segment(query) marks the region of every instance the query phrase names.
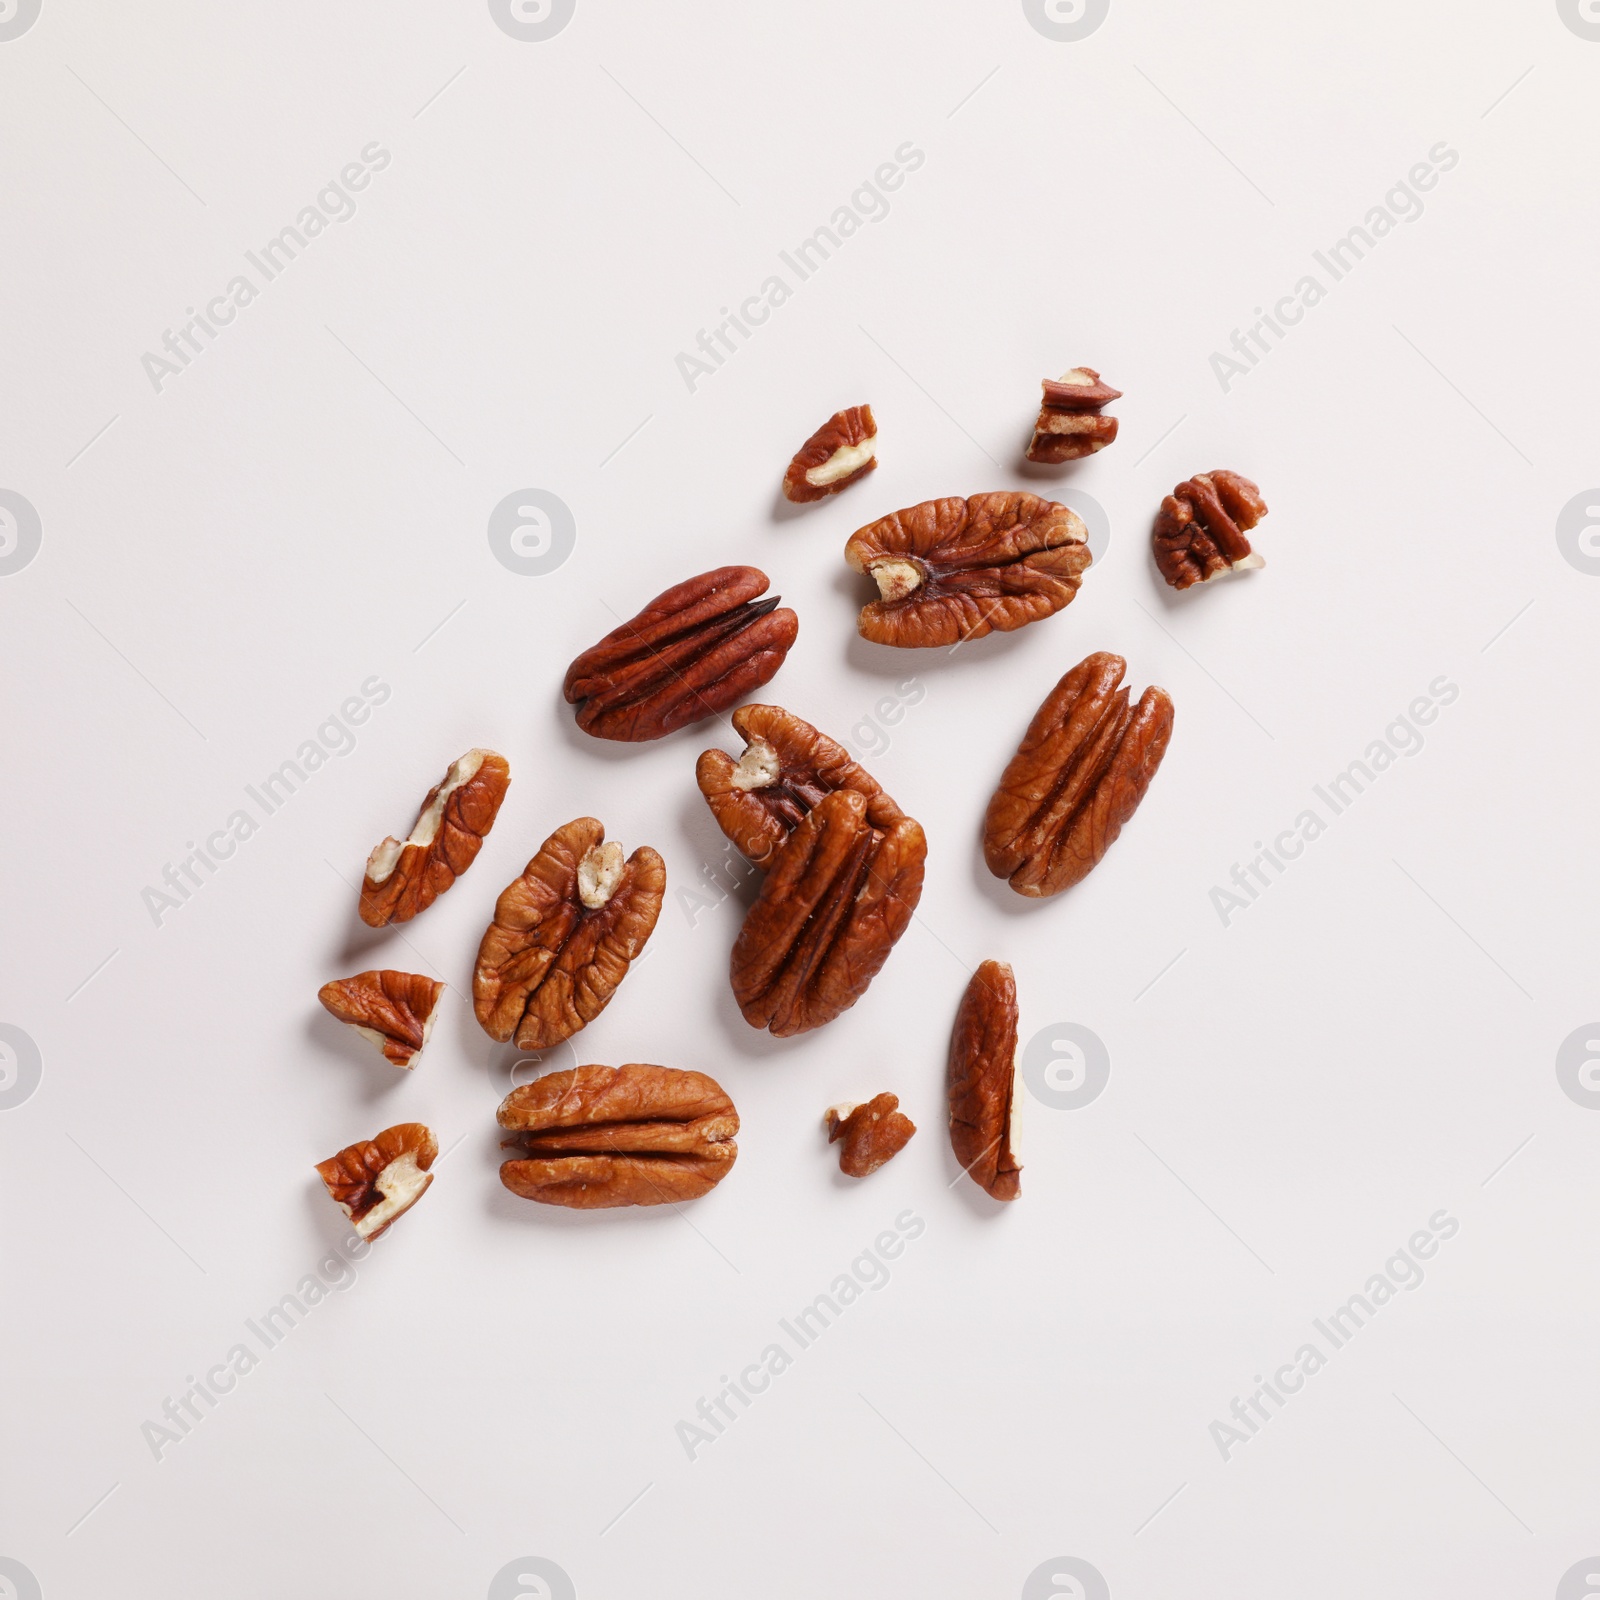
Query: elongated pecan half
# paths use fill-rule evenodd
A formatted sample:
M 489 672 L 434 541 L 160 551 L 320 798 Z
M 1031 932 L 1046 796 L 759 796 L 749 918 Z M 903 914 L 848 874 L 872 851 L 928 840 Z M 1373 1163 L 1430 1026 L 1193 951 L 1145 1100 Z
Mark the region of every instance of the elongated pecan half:
M 665 889 L 665 865 L 656 850 L 640 846 L 625 862 L 620 844 L 604 842 L 605 829 L 597 820 L 584 816 L 557 829 L 497 901 L 494 916 L 481 941 L 473 977 L 474 1012 L 482 1028 L 497 1041 L 514 1040 L 522 1050 L 543 1050 L 577 1033 L 605 1008 L 655 928 Z
M 915 1124 L 899 1109 L 898 1097 L 891 1093 L 883 1093 L 860 1105 L 842 1104 L 829 1108 L 824 1119 L 830 1143 L 841 1142 L 840 1167 L 844 1175 L 860 1178 L 874 1172 L 902 1150 L 916 1132 Z
M 1128 687 L 1119 688 L 1127 663 L 1115 654 L 1095 652 L 1064 675 L 1036 713 L 987 808 L 983 832 L 985 861 L 990 871 L 1030 898 L 1052 895 L 1080 881 L 1099 862 L 1141 802 L 1168 746 L 1175 710 L 1166 690 L 1151 686 L 1130 709 Z
M 695 721 L 722 712 L 775 675 L 797 635 L 798 618 L 790 608 L 779 608 L 779 595 L 762 598 L 770 580 L 754 566 L 728 566 L 696 576 L 669 589 L 571 663 L 564 682 L 565 700 L 577 706 L 577 724 L 595 737 L 632 742 L 655 739 Z
M 883 644 L 907 647 L 947 646 L 996 631 L 1010 631 L 1059 611 L 1072 600 L 1091 561 L 1085 525 L 1067 506 L 1027 493 L 1010 491 L 928 501 L 891 514 L 859 530 L 847 543 L 844 559 L 851 568 L 875 578 L 881 597 L 862 608 L 857 627 L 864 638 Z
M 1043 381 L 1043 399 L 1026 459 L 1038 463 L 1053 464 L 1083 458 L 1108 446 L 1118 435 L 1118 419 L 1101 415 L 1103 406 L 1121 397 L 1121 392 L 1103 383 L 1095 369 L 1082 367 L 1069 370 L 1060 379 Z
M 861 405 L 839 411 L 818 429 L 794 456 L 783 478 L 783 493 L 790 502 L 809 503 L 841 491 L 876 467 L 877 428 L 869 405 Z
M 389 836 L 369 856 L 360 896 L 359 913 L 364 923 L 376 927 L 410 920 L 448 890 L 473 862 L 495 819 L 510 782 L 507 760 L 492 750 L 473 749 L 451 765 L 443 779 L 428 792 L 409 837 L 404 842 Z
M 1014 977 L 1010 965 L 986 959 L 970 979 L 957 1012 L 949 1054 L 949 1122 L 952 1151 L 969 1176 L 996 1200 L 1013 1201 L 1020 1193 L 1020 1166 L 1012 1146 L 1018 1024 L 1018 1007 Z
M 512 1090 L 496 1113 L 500 1126 L 515 1136 L 503 1143 L 523 1153 L 502 1163 L 499 1175 L 506 1188 L 527 1199 L 581 1209 L 672 1203 L 700 1197 L 722 1180 L 736 1161 L 739 1118 L 731 1100 L 717 1083 L 705 1074 L 645 1064 L 616 1067 L 589 1065 L 554 1073 Z
M 867 819 L 868 800 L 851 788 L 825 794 L 799 822 L 771 862 L 767 876 L 735 942 L 731 960 L 732 988 L 746 1022 L 784 1037 L 821 1027 L 859 1000 L 907 926 L 921 891 L 927 843 L 920 824 L 904 815 L 880 831 Z
M 1168 583 L 1180 590 L 1234 571 L 1264 567 L 1264 559 L 1253 551 L 1246 534 L 1262 520 L 1268 509 L 1255 484 L 1236 472 L 1219 469 L 1181 483 L 1163 500 L 1153 527 L 1152 538 L 1156 565 Z
M 439 1153 L 436 1139 L 426 1124 L 406 1123 L 387 1128 L 370 1140 L 355 1143 L 315 1166 L 331 1197 L 344 1209 L 359 1237 L 370 1240 L 382 1234 L 396 1218 L 412 1207 L 433 1181 L 429 1171 Z
M 391 970 L 373 970 L 322 985 L 318 999 L 334 1017 L 374 1043 L 393 1066 L 409 1069 L 413 1068 L 430 1035 L 445 984 L 420 975 Z

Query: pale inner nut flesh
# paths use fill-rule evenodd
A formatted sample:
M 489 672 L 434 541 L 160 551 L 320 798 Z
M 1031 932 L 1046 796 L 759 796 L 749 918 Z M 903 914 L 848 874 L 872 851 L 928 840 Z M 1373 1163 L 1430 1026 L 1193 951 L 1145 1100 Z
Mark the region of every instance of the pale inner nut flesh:
M 891 559 L 872 564 L 871 574 L 876 582 L 883 602 L 893 602 L 903 599 L 922 586 L 925 580 L 923 569 L 914 562 Z
M 376 846 L 369 856 L 365 875 L 375 884 L 385 883 L 394 870 L 405 848 L 413 845 L 426 847 L 432 844 L 437 835 L 449 796 L 477 775 L 489 751 L 474 749 L 453 763 L 432 802 L 418 818 L 411 833 L 404 842 L 390 836 Z
M 584 906 L 591 910 L 598 910 L 607 904 L 616 890 L 624 869 L 624 855 L 620 842 L 610 841 L 588 851 L 580 861 L 578 872 L 579 895 Z
M 750 741 L 728 780 L 733 788 L 745 792 L 768 787 L 778 781 L 782 768 L 781 759 L 773 745 L 764 738 L 756 737 Z
M 841 446 L 820 466 L 809 469 L 805 474 L 806 481 L 816 487 L 824 487 L 850 475 L 875 458 L 877 438 L 875 434 L 859 444 Z
M 415 1153 L 407 1151 L 383 1169 L 376 1179 L 375 1186 L 382 1199 L 359 1218 L 352 1218 L 352 1224 L 358 1236 L 366 1240 L 386 1228 L 393 1219 L 410 1208 L 432 1182 L 432 1175 L 419 1168 Z

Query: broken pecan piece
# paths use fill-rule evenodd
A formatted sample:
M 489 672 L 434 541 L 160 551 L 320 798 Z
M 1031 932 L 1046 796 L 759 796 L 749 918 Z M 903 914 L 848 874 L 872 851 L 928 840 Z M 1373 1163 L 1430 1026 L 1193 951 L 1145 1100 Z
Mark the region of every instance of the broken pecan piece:
M 334 1017 L 374 1043 L 392 1065 L 410 1070 L 427 1043 L 446 984 L 424 976 L 392 970 L 374 970 L 324 984 L 319 991 L 319 1001 Z
M 374 927 L 412 919 L 452 886 L 473 862 L 495 819 L 510 782 L 507 760 L 490 749 L 473 749 L 451 765 L 443 779 L 428 792 L 407 841 L 387 837 L 369 855 L 358 908 L 363 922 Z
M 1026 458 L 1036 463 L 1055 464 L 1088 456 L 1108 446 L 1118 435 L 1118 419 L 1101 415 L 1102 406 L 1121 397 L 1121 392 L 1103 383 L 1095 370 L 1082 367 L 1068 370 L 1059 380 L 1044 380 L 1042 403 Z
M 794 456 L 783 478 L 783 493 L 790 502 L 809 503 L 841 491 L 876 467 L 877 428 L 869 405 L 861 405 L 839 411 L 818 429 Z
M 1008 491 L 928 501 L 891 514 L 859 530 L 847 543 L 844 559 L 851 568 L 875 578 L 881 597 L 861 609 L 858 632 L 873 642 L 906 647 L 950 645 L 998 630 L 1006 632 L 1055 613 L 1071 602 L 1091 561 L 1085 525 L 1067 506 L 1023 492 Z
M 843 1104 L 828 1108 L 825 1119 L 830 1144 L 841 1141 L 840 1168 L 845 1175 L 859 1178 L 874 1172 L 901 1151 L 916 1132 L 915 1124 L 899 1110 L 898 1096 L 885 1092 L 860 1105 Z
M 498 1042 L 513 1038 L 523 1050 L 542 1050 L 574 1035 L 603 1010 L 653 932 L 664 896 L 666 867 L 657 851 L 641 845 L 625 862 L 620 844 L 604 842 L 605 829 L 597 820 L 584 816 L 557 829 L 497 901 L 494 916 L 481 941 L 473 976 L 474 1011 L 483 1029 Z
M 565 699 L 576 706 L 578 725 L 595 737 L 633 742 L 658 738 L 692 722 L 722 712 L 775 675 L 797 635 L 798 618 L 790 608 L 779 608 L 779 595 L 762 598 L 770 580 L 754 566 L 728 566 L 696 576 L 669 589 L 571 663 L 564 682 Z
M 1264 559 L 1254 552 L 1245 534 L 1259 523 L 1268 511 L 1256 485 L 1236 472 L 1219 469 L 1181 483 L 1163 500 L 1153 527 L 1152 539 L 1156 564 L 1169 585 L 1181 590 L 1231 572 L 1264 567 Z
M 1175 710 L 1166 690 L 1151 686 L 1130 709 L 1128 687 L 1119 688 L 1127 663 L 1115 654 L 1095 652 L 1064 675 L 1036 713 L 988 805 L 983 831 L 985 861 L 990 871 L 1030 898 L 1052 895 L 1080 881 L 1099 862 L 1141 802 L 1168 746 Z
M 1013 1201 L 1020 1193 L 1020 1167 L 1012 1146 L 1018 1024 L 1018 1008 L 1014 977 L 1010 965 L 987 959 L 980 965 L 967 985 L 957 1012 L 949 1055 L 949 1121 L 952 1150 L 968 1175 L 996 1200 Z
M 432 1130 L 420 1123 L 404 1123 L 387 1128 L 370 1140 L 354 1143 L 315 1167 L 331 1196 L 344 1209 L 359 1237 L 370 1240 L 382 1234 L 396 1218 L 412 1207 L 433 1181 L 430 1170 L 439 1152 Z
M 673 1203 L 703 1196 L 729 1172 L 737 1156 L 738 1114 L 726 1093 L 706 1074 L 645 1064 L 616 1067 L 588 1065 L 552 1074 L 513 1089 L 497 1111 L 498 1124 L 515 1135 L 503 1144 L 523 1153 L 502 1163 L 500 1174 L 504 1187 L 529 1200 L 581 1209 Z

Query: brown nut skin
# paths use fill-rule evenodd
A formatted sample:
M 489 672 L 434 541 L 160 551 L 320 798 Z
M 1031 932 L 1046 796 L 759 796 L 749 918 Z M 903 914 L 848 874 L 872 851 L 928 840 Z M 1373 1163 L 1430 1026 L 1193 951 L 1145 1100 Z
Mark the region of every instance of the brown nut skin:
M 1151 535 L 1157 568 L 1170 585 L 1181 590 L 1230 572 L 1260 568 L 1266 563 L 1253 551 L 1246 534 L 1262 520 L 1268 509 L 1255 484 L 1237 473 L 1219 468 L 1181 483 L 1162 501 Z
M 564 679 L 564 697 L 577 707 L 578 726 L 596 737 L 628 742 L 648 741 L 725 710 L 774 677 L 797 636 L 798 618 L 790 608 L 779 608 L 779 596 L 761 598 L 770 584 L 766 575 L 752 566 L 726 566 L 691 578 L 656 597 L 640 613 L 574 659 Z
M 662 857 L 650 847 L 639 847 L 624 863 L 619 845 L 605 845 L 603 824 L 585 816 L 558 828 L 497 901 L 494 917 L 481 942 L 473 977 L 474 1012 L 482 1028 L 498 1042 L 514 1038 L 519 1048 L 540 1051 L 574 1035 L 603 1010 L 654 930 L 664 895 L 666 876 Z
M 674 1203 L 703 1196 L 730 1171 L 737 1157 L 738 1114 L 722 1087 L 705 1074 L 644 1064 L 615 1067 L 592 1065 L 555 1073 L 515 1088 L 498 1109 L 497 1121 L 515 1136 L 504 1143 L 525 1153 L 502 1164 L 499 1175 L 506 1188 L 527 1199 L 579 1209 Z
M 315 1167 L 331 1197 L 344 1209 L 359 1237 L 374 1240 L 419 1199 L 433 1181 L 429 1170 L 438 1156 L 437 1140 L 426 1124 L 406 1123 L 387 1128 L 370 1140 L 354 1143 Z
M 337 1020 L 357 1029 L 379 1047 L 386 1059 L 396 1067 L 411 1069 L 426 1044 L 446 984 L 420 975 L 385 969 L 368 971 L 323 985 L 317 994 L 321 1003 Z
M 949 1059 L 949 1122 L 952 1150 L 968 1176 L 995 1199 L 1008 1202 L 1020 1196 L 1020 1168 L 1011 1145 L 1019 1009 L 1011 966 L 986 959 L 972 976 L 960 1002 L 952 1035 Z
M 840 1142 L 840 1169 L 847 1176 L 858 1178 L 870 1175 L 901 1151 L 917 1131 L 913 1122 L 900 1111 L 898 1097 L 885 1091 L 862 1104 L 830 1107 L 824 1121 L 830 1143 Z
M 1095 370 L 1083 366 L 1066 371 L 1059 380 L 1044 380 L 1042 403 L 1026 458 L 1034 463 L 1053 464 L 1080 459 L 1101 450 L 1114 441 L 1118 433 L 1118 419 L 1100 415 L 1101 407 L 1121 396 L 1121 392 L 1103 383 Z
M 876 468 L 877 428 L 869 405 L 860 405 L 837 412 L 812 435 L 792 459 L 781 483 L 785 498 L 794 503 L 809 503 L 839 492 Z
M 1055 894 L 1080 881 L 1097 865 L 1141 802 L 1168 746 L 1175 714 L 1167 691 L 1152 685 L 1130 709 L 1128 688 L 1119 688 L 1127 663 L 1117 655 L 1097 651 L 1066 673 L 1039 708 L 987 807 L 983 833 L 984 857 L 989 870 L 1023 896 L 1040 897 Z
M 858 632 L 873 642 L 902 647 L 949 646 L 996 631 L 1010 631 L 1055 613 L 1071 602 L 1091 561 L 1085 525 L 1068 507 L 1024 492 L 1007 491 L 923 502 L 885 517 L 857 531 L 846 545 L 845 560 L 852 569 L 874 577 L 882 597 L 861 609 Z

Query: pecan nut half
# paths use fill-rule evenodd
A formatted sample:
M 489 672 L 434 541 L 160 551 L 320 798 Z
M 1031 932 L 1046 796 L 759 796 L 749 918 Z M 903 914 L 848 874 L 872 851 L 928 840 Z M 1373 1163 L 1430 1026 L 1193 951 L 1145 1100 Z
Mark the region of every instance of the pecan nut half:
M 446 985 L 425 976 L 392 970 L 374 970 L 324 984 L 319 991 L 319 1001 L 334 1017 L 374 1043 L 393 1066 L 412 1069 L 430 1035 Z
M 580 1209 L 673 1203 L 703 1196 L 727 1174 L 737 1158 L 738 1115 L 726 1092 L 706 1074 L 644 1064 L 615 1067 L 588 1065 L 552 1074 L 513 1089 L 497 1111 L 499 1126 L 515 1135 L 503 1144 L 523 1153 L 502 1163 L 499 1174 L 505 1187 L 526 1199 Z
M 846 544 L 845 559 L 850 568 L 875 578 L 881 597 L 861 609 L 858 632 L 873 642 L 904 647 L 947 646 L 996 631 L 1009 631 L 1053 614 L 1071 602 L 1091 561 L 1085 525 L 1067 506 L 1026 493 L 1009 491 L 929 501 L 891 514 L 859 530 Z
M 1026 458 L 1036 463 L 1055 464 L 1088 456 L 1108 446 L 1118 435 L 1118 419 L 1101 415 L 1103 406 L 1121 397 L 1121 392 L 1103 383 L 1095 370 L 1083 367 L 1068 370 L 1059 380 L 1044 380 L 1041 407 Z
M 839 492 L 876 468 L 877 428 L 869 405 L 860 405 L 837 412 L 812 435 L 791 460 L 782 483 L 784 496 L 793 503 L 808 503 Z
M 1236 472 L 1220 469 L 1181 482 L 1163 501 L 1153 527 L 1152 540 L 1156 565 L 1169 585 L 1181 590 L 1231 572 L 1264 567 L 1264 559 L 1254 552 L 1246 535 L 1268 512 L 1256 485 Z
M 571 663 L 564 681 L 565 700 L 577 707 L 577 724 L 595 737 L 632 742 L 656 739 L 692 722 L 720 713 L 775 676 L 798 633 L 796 612 L 779 606 L 779 595 L 762 598 L 770 582 L 765 574 L 752 566 L 728 566 L 696 576 L 667 590 Z
M 949 1059 L 949 1122 L 952 1151 L 969 1176 L 996 1200 L 1013 1201 L 1020 1193 L 1020 1168 L 1013 1147 L 1018 1011 L 1014 977 L 1010 965 L 987 959 L 975 971 L 961 999 L 952 1035 Z
M 360 896 L 359 913 L 364 923 L 374 927 L 410 920 L 448 890 L 473 862 L 495 819 L 510 782 L 507 760 L 492 750 L 473 749 L 452 764 L 443 779 L 428 792 L 409 837 L 404 842 L 389 836 L 369 856 Z
M 1127 663 L 1115 654 L 1095 652 L 1065 674 L 1035 714 L 987 809 L 983 834 L 985 861 L 990 871 L 1030 898 L 1052 895 L 1080 881 L 1096 866 L 1141 802 L 1168 746 L 1175 712 L 1166 690 L 1151 685 L 1130 709 L 1128 687 L 1119 688 Z
M 344 1210 L 360 1239 L 374 1239 L 383 1233 L 399 1215 L 410 1209 L 433 1182 L 430 1170 L 438 1154 L 437 1140 L 426 1124 L 405 1123 L 386 1128 L 372 1139 L 352 1144 L 315 1167 L 330 1195 Z
M 825 795 L 800 821 L 772 860 L 767 876 L 735 942 L 731 960 L 732 988 L 746 1022 L 788 1037 L 829 1023 L 858 1000 L 909 923 L 921 890 L 927 844 L 920 824 L 904 815 L 884 829 L 875 828 L 867 815 L 868 801 L 853 789 L 839 789 Z
M 523 1050 L 542 1050 L 573 1036 L 604 1009 L 656 926 L 665 890 L 665 865 L 656 850 L 641 845 L 625 862 L 620 844 L 604 842 L 603 824 L 584 816 L 556 830 L 497 901 L 494 916 L 481 941 L 473 976 L 474 1010 L 481 1027 L 498 1042 L 513 1038 Z
M 844 1175 L 860 1178 L 874 1172 L 901 1151 L 916 1132 L 915 1124 L 899 1109 L 898 1097 L 891 1093 L 883 1093 L 860 1105 L 842 1104 L 829 1108 L 824 1119 L 830 1143 L 841 1142 L 840 1167 Z

